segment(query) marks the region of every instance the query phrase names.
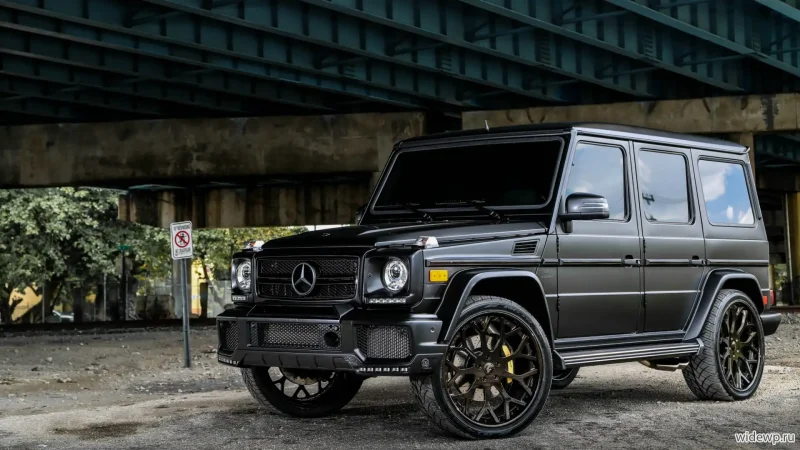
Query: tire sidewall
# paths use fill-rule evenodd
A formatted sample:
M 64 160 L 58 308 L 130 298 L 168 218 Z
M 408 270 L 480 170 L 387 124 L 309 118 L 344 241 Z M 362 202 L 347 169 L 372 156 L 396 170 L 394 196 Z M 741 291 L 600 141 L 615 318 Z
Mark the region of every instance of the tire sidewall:
M 467 419 L 457 410 L 448 397 L 442 368 L 444 358 L 435 369 L 431 378 L 435 399 L 457 427 L 474 436 L 488 437 L 509 435 L 520 431 L 529 425 L 542 409 L 549 394 L 552 377 L 552 359 L 550 346 L 546 336 L 537 321 L 524 309 L 511 302 L 501 302 L 489 300 L 476 303 L 465 308 L 455 329 L 458 330 L 471 320 L 481 315 L 492 313 L 503 315 L 513 318 L 518 321 L 535 340 L 535 344 L 541 354 L 541 369 L 542 377 L 539 381 L 539 385 L 531 402 L 533 403 L 524 414 L 511 423 L 504 426 L 491 428 L 485 427 L 479 428 Z M 448 345 L 452 343 L 452 338 Z
M 721 313 L 714 328 L 714 347 L 712 351 L 714 358 L 715 366 L 719 375 L 720 382 L 727 393 L 735 400 L 741 400 L 749 398 L 755 393 L 759 386 L 762 378 L 765 361 L 765 347 L 763 327 L 758 313 L 751 300 L 742 293 L 738 292 L 733 292 L 721 299 L 720 309 Z M 721 332 L 725 318 L 725 313 L 734 304 L 739 304 L 748 309 L 748 312 L 756 318 L 755 322 L 757 331 L 759 336 L 759 359 L 754 381 L 748 390 L 742 391 L 738 390 L 731 386 L 724 374 L 723 368 L 719 356 L 719 345 Z

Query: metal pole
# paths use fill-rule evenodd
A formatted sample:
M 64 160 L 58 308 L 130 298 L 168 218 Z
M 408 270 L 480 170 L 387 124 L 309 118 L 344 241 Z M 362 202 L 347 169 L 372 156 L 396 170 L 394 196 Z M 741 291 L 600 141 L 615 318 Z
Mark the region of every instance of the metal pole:
M 126 271 L 125 250 L 121 250 L 122 261 L 121 262 L 121 270 L 122 268 L 121 278 L 122 304 L 123 316 L 122 320 L 126 322 L 128 313 L 127 308 L 127 284 Z M 118 306 L 117 312 L 119 312 L 119 308 Z
M 188 282 L 188 271 L 186 266 L 192 260 L 189 258 L 181 262 L 181 280 L 184 306 L 183 309 L 183 335 L 185 359 L 185 368 L 191 368 L 191 359 L 189 337 L 191 302 L 189 298 L 187 286 Z
M 104 274 L 103 293 L 103 310 L 102 308 L 103 316 L 102 314 L 103 319 L 101 320 L 106 321 L 106 317 L 107 297 L 107 274 Z
M 41 321 L 44 325 L 45 321 L 45 314 L 46 306 L 45 308 L 46 295 L 46 281 L 44 281 L 42 287 L 41 309 Z

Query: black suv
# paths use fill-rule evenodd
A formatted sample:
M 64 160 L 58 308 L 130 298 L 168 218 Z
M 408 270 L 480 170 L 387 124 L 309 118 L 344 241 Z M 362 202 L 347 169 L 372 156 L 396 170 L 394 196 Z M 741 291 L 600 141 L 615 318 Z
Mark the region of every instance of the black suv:
M 419 404 L 436 425 L 453 434 L 473 438 L 505 436 L 523 430 L 541 411 L 551 388 L 566 388 L 581 366 L 636 361 L 655 369 L 681 370 L 690 390 L 702 399 L 741 400 L 751 397 L 759 386 L 764 366 L 764 337 L 777 331 L 781 315 L 768 312 L 774 300 L 768 285 L 768 245 L 746 147 L 715 139 L 607 124 L 551 124 L 451 133 L 407 140 L 397 145 L 368 204 L 360 211 L 356 226 L 311 232 L 267 242 L 254 242 L 232 258 L 233 308 L 218 316 L 219 362 L 241 368 L 245 383 L 255 399 L 296 417 L 317 417 L 336 412 L 351 400 L 367 376 L 408 376 Z

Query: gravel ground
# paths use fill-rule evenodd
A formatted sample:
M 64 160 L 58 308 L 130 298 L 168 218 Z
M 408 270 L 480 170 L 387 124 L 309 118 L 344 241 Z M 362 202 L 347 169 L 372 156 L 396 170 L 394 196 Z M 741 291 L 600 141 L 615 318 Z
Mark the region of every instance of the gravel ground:
M 213 351 L 216 337 L 213 329 L 194 330 L 192 334 L 193 368 L 182 369 L 181 333 L 177 330 L 108 334 L 79 334 L 55 336 L 3 336 L 0 344 L 0 449 L 141 449 L 145 448 L 282 449 L 332 448 L 361 449 L 390 448 L 441 448 L 476 449 L 499 448 L 729 448 L 737 446 L 733 434 L 740 431 L 800 433 L 800 323 L 784 323 L 775 336 L 767 337 L 767 364 L 759 393 L 748 401 L 732 403 L 696 401 L 678 373 L 655 371 L 636 363 L 584 368 L 569 389 L 553 392 L 543 412 L 529 428 L 516 437 L 500 441 L 469 442 L 450 438 L 429 425 L 417 407 L 406 378 L 380 378 L 367 380 L 356 398 L 339 414 L 325 419 L 301 420 L 288 418 L 258 407 L 244 390 L 237 370 L 217 365 Z M 800 448 L 800 442 L 775 448 Z

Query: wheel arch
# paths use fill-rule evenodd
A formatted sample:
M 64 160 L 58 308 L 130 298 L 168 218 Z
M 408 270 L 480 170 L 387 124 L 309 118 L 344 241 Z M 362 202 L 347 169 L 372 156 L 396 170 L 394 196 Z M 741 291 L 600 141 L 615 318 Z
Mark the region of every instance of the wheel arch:
M 709 272 L 704 281 L 695 310 L 688 324 L 685 340 L 694 339 L 700 336 L 707 317 L 719 292 L 724 289 L 735 289 L 743 292 L 753 303 L 759 314 L 765 310 L 761 298 L 761 287 L 755 275 L 739 270 L 731 269 L 718 269 Z
M 538 320 L 552 346 L 554 339 L 549 310 L 547 306 L 545 294 L 540 281 L 534 273 L 522 270 L 480 269 L 471 269 L 457 273 L 446 288 L 442 301 L 436 313 L 443 324 L 439 338 L 439 342 L 446 342 L 450 340 L 455 332 L 455 326 L 469 296 L 479 294 L 496 296 L 506 298 L 519 304 Z

